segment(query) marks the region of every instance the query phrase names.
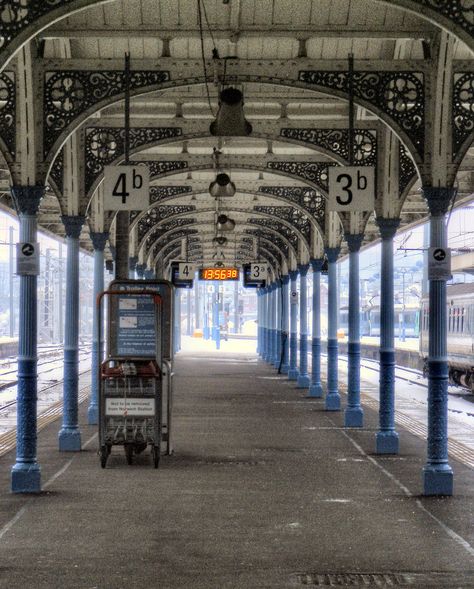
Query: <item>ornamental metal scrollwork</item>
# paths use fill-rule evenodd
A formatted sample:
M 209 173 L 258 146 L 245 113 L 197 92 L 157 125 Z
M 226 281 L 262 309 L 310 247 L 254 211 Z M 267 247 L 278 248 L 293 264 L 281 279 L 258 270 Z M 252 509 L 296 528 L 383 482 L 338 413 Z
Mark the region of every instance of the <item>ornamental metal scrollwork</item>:
M 45 72 L 44 95 L 44 155 L 47 155 L 63 131 L 80 115 L 95 105 L 102 101 L 122 94 L 125 89 L 125 75 L 123 71 L 71 71 Z M 158 85 L 170 80 L 170 72 L 155 70 L 145 71 L 132 71 L 130 75 L 130 86 L 132 90 Z
M 399 146 L 399 195 L 402 196 L 408 186 L 412 183 L 415 178 L 417 174 L 416 166 L 413 161 L 404 145 L 400 141 Z
M 474 3 L 470 0 L 420 0 L 423 4 L 431 8 L 442 15 L 446 17 L 454 23 L 458 25 L 472 36 L 474 36 Z
M 138 239 L 140 243 L 150 229 L 165 219 L 176 215 L 183 214 L 196 210 L 196 207 L 191 205 L 172 205 L 166 206 L 162 205 L 160 206 L 156 206 L 149 210 L 145 216 L 141 218 L 138 224 Z
M 55 159 L 51 168 L 50 172 L 50 176 L 54 183 L 58 191 L 61 196 L 63 195 L 64 187 L 64 150 L 62 149 L 58 154 Z
M 298 205 L 309 213 L 318 223 L 322 229 L 324 229 L 325 215 L 325 200 L 323 196 L 315 190 L 307 187 L 291 186 L 263 186 L 259 188 L 259 192 L 271 196 L 275 196 L 279 198 L 283 198 Z
M 289 247 L 287 243 L 282 239 L 274 234 L 266 231 L 262 229 L 252 230 L 254 229 L 246 229 L 244 234 L 250 235 L 257 239 L 260 238 L 264 238 L 267 242 L 274 244 L 278 248 L 279 252 L 282 252 L 284 256 L 288 259 L 289 255 Z M 268 247 L 268 243 L 264 244 Z
M 190 235 L 196 235 L 199 231 L 195 229 L 180 229 L 175 231 L 167 237 L 167 241 L 172 241 L 186 237 Z M 149 240 L 147 240 L 147 254 L 148 254 L 151 246 L 153 246 L 152 256 L 155 257 L 164 245 L 160 243 L 160 236 L 158 236 L 155 242 L 149 243 Z
M 296 233 L 293 232 L 290 228 L 274 219 L 256 218 L 250 218 L 246 221 L 250 224 L 257 225 L 268 228 L 272 229 L 278 233 L 284 236 L 287 240 L 293 247 L 296 251 L 298 248 L 298 243 L 299 239 Z
M 177 218 L 172 220 L 159 226 L 147 236 L 145 243 L 147 252 L 153 244 L 165 234 L 176 229 L 181 228 L 188 225 L 196 223 L 196 220 L 193 218 Z
M 134 161 L 133 164 L 144 164 L 148 166 L 150 171 L 150 180 L 154 179 L 164 174 L 171 172 L 183 170 L 188 168 L 188 161 L 177 161 L 144 161 L 138 162 Z
M 424 131 L 425 111 L 424 104 L 425 100 L 424 77 L 423 72 L 381 72 L 355 71 L 353 79 L 354 96 L 374 106 L 396 122 L 411 140 L 421 158 L 424 154 Z M 299 74 L 299 81 L 348 93 L 348 73 L 341 71 L 319 71 L 301 70 Z
M 192 186 L 152 186 L 150 189 L 150 202 L 154 203 L 171 198 L 177 196 L 190 193 L 192 192 Z
M 316 184 L 322 190 L 326 192 L 328 191 L 328 170 L 329 166 L 334 166 L 339 164 L 333 163 L 309 162 L 284 162 L 272 161 L 267 163 L 267 168 L 270 169 L 277 170 L 286 174 L 298 177 Z
M 308 242 L 310 241 L 311 231 L 311 224 L 307 216 L 302 213 L 297 209 L 293 207 L 275 206 L 263 206 L 259 205 L 253 207 L 253 210 L 276 218 L 283 219 L 300 231 L 300 232 Z
M 474 131 L 474 73 L 466 73 L 464 74 L 455 74 L 454 78 L 453 97 L 453 156 L 457 155 L 464 142 Z
M 13 72 L 0 73 L 0 137 L 12 158 L 15 158 L 16 150 L 16 95 L 15 76 Z
M 319 147 L 340 157 L 349 162 L 349 129 L 326 129 L 304 128 L 282 128 L 280 131 L 280 136 L 297 141 L 307 143 Z M 372 166 L 376 165 L 377 155 L 377 139 L 375 130 L 356 129 L 354 133 L 353 161 L 354 165 Z

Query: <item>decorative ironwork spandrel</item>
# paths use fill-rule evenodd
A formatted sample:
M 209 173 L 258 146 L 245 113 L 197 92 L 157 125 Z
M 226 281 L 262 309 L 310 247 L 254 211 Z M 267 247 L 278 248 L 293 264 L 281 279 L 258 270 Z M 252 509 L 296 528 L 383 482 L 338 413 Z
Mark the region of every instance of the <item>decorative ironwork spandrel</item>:
M 293 207 L 275 206 L 263 206 L 259 205 L 254 207 L 253 210 L 270 216 L 279 219 L 283 219 L 296 228 L 305 238 L 308 242 L 310 240 L 311 232 L 311 224 L 307 216 L 297 209 Z
M 296 233 L 293 232 L 290 228 L 274 219 L 256 218 L 248 218 L 247 223 L 264 227 L 270 228 L 284 236 L 294 249 L 298 250 L 298 243 L 299 239 Z
M 0 73 L 0 137 L 9 153 L 14 159 L 16 152 L 16 98 L 15 75 L 13 72 Z
M 319 147 L 340 157 L 349 162 L 349 133 L 348 129 L 326 129 L 304 128 L 282 128 L 280 132 L 280 136 L 297 141 L 307 143 Z M 377 153 L 377 139 L 375 130 L 356 129 L 354 136 L 354 146 L 353 151 L 354 165 L 364 165 L 369 166 L 376 165 Z
M 456 24 L 466 31 L 472 36 L 474 36 L 474 3 L 470 0 L 421 0 L 421 3 L 436 11 Z
M 171 198 L 177 196 L 190 193 L 192 192 L 192 186 L 152 186 L 150 189 L 150 202 L 154 203 Z
M 50 176 L 54 183 L 60 195 L 63 195 L 64 187 L 64 150 L 62 149 L 58 154 L 55 159 L 51 168 Z
M 147 213 L 138 223 L 138 240 L 141 241 L 152 227 L 165 219 L 173 216 L 187 213 L 196 210 L 196 207 L 191 205 L 172 205 L 166 206 L 162 205 L 151 208 Z
M 282 198 L 295 203 L 308 212 L 318 223 L 322 229 L 324 229 L 325 213 L 325 200 L 322 194 L 311 188 L 296 186 L 263 186 L 258 189 L 261 193 Z
M 424 76 L 422 72 L 383 72 L 355 71 L 353 78 L 354 97 L 363 100 L 391 118 L 409 137 L 421 158 L 424 154 L 424 129 L 425 111 L 424 104 L 425 100 L 424 81 Z M 348 93 L 348 73 L 339 71 L 321 71 L 301 70 L 299 74 L 299 80 L 306 83 L 336 90 Z
M 199 232 L 195 229 L 178 229 L 167 236 L 166 243 L 180 239 L 188 236 L 197 234 Z M 162 243 L 158 235 L 152 243 L 147 238 L 147 253 L 149 253 L 150 248 L 153 247 L 152 254 L 153 257 L 157 257 L 156 256 L 166 244 Z
M 289 255 L 289 247 L 287 243 L 282 239 L 278 236 L 270 232 L 263 229 L 246 229 L 245 234 L 251 235 L 258 239 L 259 238 L 264 238 L 269 242 L 274 243 L 279 250 L 283 253 L 287 259 Z
M 453 103 L 453 156 L 456 157 L 465 140 L 474 132 L 474 73 L 454 74 Z
M 63 131 L 80 115 L 95 105 L 106 99 L 121 95 L 125 89 L 125 73 L 121 71 L 95 71 L 71 70 L 68 71 L 45 72 L 44 97 L 44 107 L 45 111 L 44 124 L 44 155 L 47 155 Z M 130 75 L 130 89 L 134 90 L 158 85 L 170 80 L 170 72 L 158 71 L 132 71 Z
M 401 197 L 408 186 L 409 186 L 416 177 L 417 173 L 416 167 L 413 161 L 404 145 L 400 141 L 399 146 L 399 194 Z
M 329 166 L 338 165 L 335 163 L 307 162 L 289 162 L 271 161 L 267 163 L 267 168 L 280 171 L 288 175 L 292 175 L 311 182 L 315 184 L 324 191 L 327 192 L 328 188 L 328 170 Z
M 147 252 L 156 242 L 158 240 L 166 234 L 176 229 L 180 228 L 196 223 L 196 220 L 193 218 L 175 218 L 162 225 L 158 226 L 155 230 L 150 233 L 146 239 L 146 248 Z M 173 240 L 176 236 L 173 234 Z

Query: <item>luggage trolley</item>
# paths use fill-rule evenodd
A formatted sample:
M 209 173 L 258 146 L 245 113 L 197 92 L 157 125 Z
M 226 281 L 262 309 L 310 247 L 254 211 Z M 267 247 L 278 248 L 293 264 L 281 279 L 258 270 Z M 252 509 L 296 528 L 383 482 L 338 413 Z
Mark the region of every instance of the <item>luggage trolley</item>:
M 150 446 L 154 467 L 158 469 L 161 451 L 162 383 L 161 369 L 157 361 L 161 354 L 162 297 L 155 291 L 138 287 L 121 289 L 119 281 L 114 281 L 113 290 L 102 292 L 98 298 L 98 341 L 101 341 L 102 309 L 103 299 L 108 298 L 108 319 L 106 323 L 107 350 L 105 359 L 99 358 L 99 438 L 101 467 L 105 467 L 113 445 L 123 445 L 128 465 L 132 463 L 134 454 L 140 453 Z

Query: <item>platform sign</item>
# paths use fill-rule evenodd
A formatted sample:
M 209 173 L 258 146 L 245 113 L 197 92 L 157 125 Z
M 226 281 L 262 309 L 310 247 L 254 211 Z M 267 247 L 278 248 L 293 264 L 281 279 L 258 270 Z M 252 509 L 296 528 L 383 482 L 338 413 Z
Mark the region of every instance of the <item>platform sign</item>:
M 105 166 L 104 171 L 104 210 L 121 211 L 126 211 L 135 210 L 142 211 L 148 208 L 149 204 L 149 170 L 147 166 L 139 165 L 128 165 L 126 166 Z
M 435 247 L 431 247 L 428 251 L 428 280 L 447 280 L 451 279 L 451 251 L 449 248 Z
M 249 280 L 266 280 L 268 276 L 268 268 L 266 264 L 260 263 L 251 263 L 250 267 Z
M 180 262 L 178 266 L 178 279 L 183 280 L 190 280 L 194 279 L 196 269 L 196 265 L 186 262 Z
M 374 208 L 375 190 L 375 173 L 373 167 L 357 166 L 350 166 L 346 167 L 336 166 L 330 166 L 329 170 L 328 183 L 329 181 L 328 204 L 328 211 L 372 211 Z
M 40 247 L 38 243 L 22 242 L 24 243 L 17 243 L 17 263 L 16 274 L 21 276 L 36 275 L 40 275 Z

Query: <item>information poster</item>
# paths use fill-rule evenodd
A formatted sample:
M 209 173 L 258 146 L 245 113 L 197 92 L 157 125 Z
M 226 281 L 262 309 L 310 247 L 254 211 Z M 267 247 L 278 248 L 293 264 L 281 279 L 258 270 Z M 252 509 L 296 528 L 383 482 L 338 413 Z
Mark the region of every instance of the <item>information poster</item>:
M 117 323 L 116 326 L 116 355 L 120 356 L 141 357 L 156 357 L 156 313 L 157 309 L 152 296 L 128 295 L 118 296 L 118 306 L 116 318 Z

